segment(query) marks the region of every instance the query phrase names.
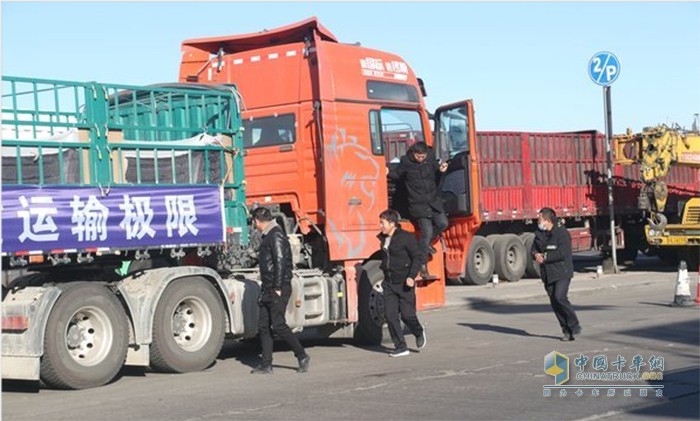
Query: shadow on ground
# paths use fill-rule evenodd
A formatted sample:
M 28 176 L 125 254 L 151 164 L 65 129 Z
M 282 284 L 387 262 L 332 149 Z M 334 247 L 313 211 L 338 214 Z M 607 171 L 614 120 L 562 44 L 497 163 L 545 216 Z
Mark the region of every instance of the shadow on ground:
M 487 331 L 506 334 L 529 337 L 534 337 L 550 339 L 560 339 L 557 336 L 532 334 L 524 330 L 509 327 L 494 325 L 487 324 L 469 323 L 458 323 L 458 325 L 471 328 L 471 329 L 481 331 Z
M 650 271 L 667 273 L 677 271 L 677 266 L 663 261 L 655 256 L 647 256 L 640 253 L 637 257 L 634 262 L 618 262 L 618 267 L 621 272 L 645 272 Z M 573 260 L 574 268 L 577 273 L 595 273 L 598 265 L 603 265 L 602 259 L 598 254 L 584 253 L 573 255 Z
M 553 312 L 550 304 L 522 304 L 511 302 L 506 302 L 475 297 L 468 297 L 464 299 L 469 309 L 490 313 L 503 314 L 520 314 L 543 313 Z M 587 311 L 595 311 L 606 310 L 618 307 L 609 305 L 578 305 L 574 303 L 575 310 L 578 312 Z
M 664 379 L 660 383 L 664 385 L 663 393 L 664 399 L 650 397 L 647 399 L 658 399 L 659 403 L 653 403 L 650 405 L 627 411 L 624 413 L 632 416 L 657 417 L 665 419 L 692 419 L 696 420 L 700 419 L 700 396 L 699 391 L 700 367 L 696 366 L 676 371 L 664 373 Z M 660 382 L 648 382 L 651 384 L 656 384 Z
M 682 322 L 650 326 L 642 328 L 627 329 L 614 332 L 614 334 L 624 335 L 639 338 L 654 339 L 665 342 L 673 342 L 700 347 L 700 320 L 695 319 Z M 696 309 L 669 309 L 669 311 L 699 311 Z

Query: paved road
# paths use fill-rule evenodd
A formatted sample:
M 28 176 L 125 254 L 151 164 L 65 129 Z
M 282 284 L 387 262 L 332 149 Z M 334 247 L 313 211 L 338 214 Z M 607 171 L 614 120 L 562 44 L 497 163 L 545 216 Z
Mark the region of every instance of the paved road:
M 700 367 L 699 308 L 677 309 L 666 306 L 674 298 L 674 272 L 639 272 L 596 278 L 594 273 L 586 270 L 575 278 L 571 295 L 585 330 L 576 342 L 558 342 L 558 327 L 538 281 L 530 280 L 490 287 L 448 287 L 448 307 L 420 314 L 428 329 L 428 347 L 405 358 L 388 359 L 384 348 L 358 348 L 346 341 L 329 340 L 306 343 L 312 359 L 310 373 L 301 375 L 294 372 L 296 362 L 290 350 L 276 351 L 275 372 L 272 376 L 250 376 L 250 368 L 257 363 L 257 350 L 250 345 L 228 341 L 216 365 L 204 372 L 179 375 L 152 373 L 137 369 L 125 370 L 117 381 L 101 388 L 79 391 L 36 390 L 23 383 L 3 382 L 2 420 L 83 419 L 117 420 L 334 419 L 439 419 L 452 420 L 567 419 L 631 419 L 668 417 L 699 418 L 698 379 Z M 553 397 L 543 397 L 543 386 L 552 384 L 552 378 L 543 372 L 543 356 L 555 350 L 570 357 L 572 373 L 576 371 L 572 360 L 581 355 L 606 355 L 610 362 L 619 354 L 630 360 L 635 354 L 664 356 L 664 397 L 624 397 L 619 389 L 615 397 L 576 396 L 573 389 L 563 398 L 553 389 Z

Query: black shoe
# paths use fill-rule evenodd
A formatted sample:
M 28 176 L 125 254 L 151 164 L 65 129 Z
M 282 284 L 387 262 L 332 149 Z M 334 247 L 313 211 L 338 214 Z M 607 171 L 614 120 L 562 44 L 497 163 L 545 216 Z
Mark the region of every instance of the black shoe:
M 297 373 L 306 373 L 308 370 L 309 365 L 310 361 L 310 356 L 306 355 L 306 356 L 298 360 L 299 362 L 299 366 L 297 370 Z
M 427 337 L 425 327 L 421 335 L 416 337 L 416 346 L 418 349 L 422 349 L 426 346 L 427 342 Z
M 570 333 L 566 332 L 561 336 L 560 340 L 563 341 L 574 341 L 575 339 L 575 337 Z
M 251 374 L 271 374 L 273 373 L 273 369 L 271 365 L 265 365 L 261 364 L 254 368 L 251 372 Z
M 407 349 L 396 349 L 388 354 L 390 358 L 391 357 L 397 357 L 408 356 L 410 353 L 411 352 Z

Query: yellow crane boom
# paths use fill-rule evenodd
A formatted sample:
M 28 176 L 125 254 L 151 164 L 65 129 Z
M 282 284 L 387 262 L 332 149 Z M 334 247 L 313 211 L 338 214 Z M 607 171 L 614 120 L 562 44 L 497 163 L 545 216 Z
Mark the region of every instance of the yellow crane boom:
M 680 224 L 669 224 L 663 213 L 668 196 L 668 189 L 664 180 L 673 165 L 695 168 L 700 168 L 700 134 L 664 125 L 660 125 L 652 128 L 646 128 L 640 133 L 633 134 L 628 128 L 627 134 L 614 136 L 613 140 L 615 155 L 615 162 L 620 165 L 638 164 L 640 168 L 640 178 L 646 184 L 640 193 L 639 208 L 649 212 L 649 222 L 645 228 L 647 240 L 651 245 L 666 246 L 686 246 L 691 245 L 700 246 L 700 197 L 694 197 L 685 203 Z

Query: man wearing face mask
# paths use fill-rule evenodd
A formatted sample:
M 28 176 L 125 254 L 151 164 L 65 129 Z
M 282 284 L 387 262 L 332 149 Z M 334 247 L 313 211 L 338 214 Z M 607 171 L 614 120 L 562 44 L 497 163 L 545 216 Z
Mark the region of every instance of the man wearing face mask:
M 573 341 L 582 331 L 579 321 L 571 303 L 568 298 L 568 292 L 573 273 L 572 248 L 570 235 L 565 227 L 557 225 L 556 213 L 550 208 L 544 208 L 539 211 L 538 218 L 538 231 L 535 236 L 531 250 L 532 255 L 536 262 L 540 264 L 541 276 L 546 291 L 549 297 L 552 308 L 563 332 L 562 341 Z

